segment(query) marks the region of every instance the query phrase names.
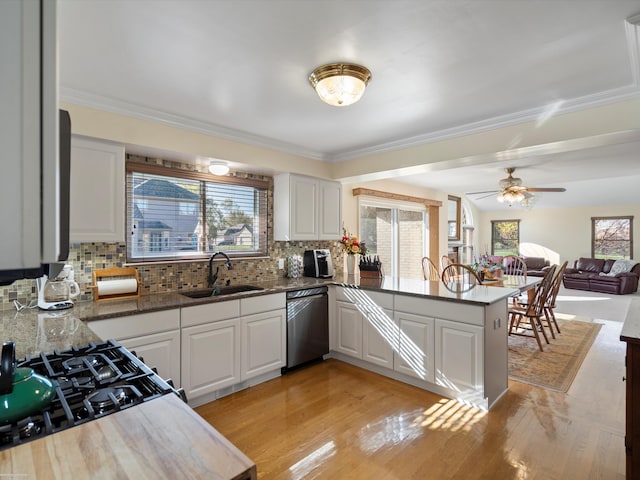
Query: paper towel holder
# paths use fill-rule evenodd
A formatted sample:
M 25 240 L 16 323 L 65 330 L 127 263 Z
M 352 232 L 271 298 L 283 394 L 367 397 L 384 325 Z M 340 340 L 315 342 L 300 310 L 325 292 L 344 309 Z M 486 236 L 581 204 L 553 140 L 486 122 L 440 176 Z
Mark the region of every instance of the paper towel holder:
M 140 295 L 140 284 L 137 269 L 132 267 L 119 267 L 115 266 L 107 269 L 94 270 L 92 275 L 94 284 L 89 287 L 93 292 L 94 301 L 98 302 L 110 300 L 118 300 L 134 298 L 138 298 Z M 98 288 L 98 282 L 114 281 L 122 280 L 122 279 L 132 278 L 136 280 L 136 288 L 135 292 L 130 292 L 114 294 L 101 294 Z

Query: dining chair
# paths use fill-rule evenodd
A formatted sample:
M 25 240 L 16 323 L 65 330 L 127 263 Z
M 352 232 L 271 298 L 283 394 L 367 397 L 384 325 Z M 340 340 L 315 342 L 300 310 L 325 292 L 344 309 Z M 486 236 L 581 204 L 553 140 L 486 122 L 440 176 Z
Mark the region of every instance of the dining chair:
M 524 281 L 527 277 L 527 267 L 524 259 L 518 256 L 513 255 L 509 255 L 502 258 L 503 275 L 516 276 L 523 277 Z
M 452 263 L 443 269 L 442 276 L 442 281 L 447 289 L 457 293 L 469 291 L 477 285 L 482 283 L 476 272 L 467 265 L 455 263 Z
M 443 255 L 441 258 L 441 267 L 442 271 L 449 265 L 450 265 L 453 263 L 451 259 L 448 255 Z
M 423 257 L 421 261 L 422 265 L 424 280 L 436 281 L 440 281 L 440 273 L 437 266 L 431 261 L 429 257 Z
M 510 284 L 518 285 L 526 282 L 527 276 L 527 265 L 521 257 L 514 255 L 507 255 L 502 258 L 503 277 L 504 281 Z M 520 295 L 512 296 L 512 303 L 515 305 L 521 303 Z
M 544 351 L 540 337 L 541 332 L 546 344 L 550 343 L 543 324 L 542 319 L 545 313 L 545 305 L 550 294 L 556 268 L 555 265 L 545 272 L 545 275 L 542 280 L 538 285 L 532 302 L 526 305 L 512 305 L 509 309 L 509 335 L 515 335 L 533 337 L 535 338 L 539 347 L 540 351 Z M 521 325 L 524 320 L 528 325 Z M 531 334 L 526 333 L 531 331 Z
M 555 316 L 554 310 L 556 307 L 556 299 L 560 288 L 562 284 L 564 272 L 568 264 L 568 261 L 564 261 L 563 263 L 556 271 L 552 287 L 551 292 L 545 304 L 545 317 L 554 339 L 555 337 L 552 325 L 552 323 L 559 335 L 561 332 Z

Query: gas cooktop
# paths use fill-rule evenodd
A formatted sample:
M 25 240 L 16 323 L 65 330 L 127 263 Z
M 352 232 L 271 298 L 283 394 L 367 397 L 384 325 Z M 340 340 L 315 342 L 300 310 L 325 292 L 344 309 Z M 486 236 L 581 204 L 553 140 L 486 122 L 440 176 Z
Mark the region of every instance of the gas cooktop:
M 52 380 L 55 386 L 56 394 L 52 402 L 38 413 L 9 424 L 0 425 L 0 450 L 14 446 L 61 431 L 171 393 L 178 395 L 186 402 L 184 391 L 175 389 L 170 380 L 165 381 L 139 358 L 115 341 L 110 341 L 64 351 L 57 351 L 17 361 L 16 366 L 32 368 L 34 372 Z

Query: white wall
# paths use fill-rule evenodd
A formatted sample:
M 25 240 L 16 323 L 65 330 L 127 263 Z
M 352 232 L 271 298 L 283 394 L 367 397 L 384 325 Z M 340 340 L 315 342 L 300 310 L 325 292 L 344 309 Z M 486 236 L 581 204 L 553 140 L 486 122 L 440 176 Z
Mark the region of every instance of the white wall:
M 354 234 L 359 231 L 359 224 L 358 197 L 353 197 L 352 190 L 355 188 L 366 188 L 391 193 L 410 196 L 439 201 L 444 205 L 439 209 L 440 213 L 439 220 L 439 251 L 441 256 L 447 253 L 447 193 L 435 190 L 422 188 L 389 180 L 379 180 L 381 181 L 364 182 L 343 184 L 342 188 L 343 216 L 343 222 L 346 228 L 350 230 Z
M 597 207 L 587 207 L 560 209 L 540 209 L 504 211 L 479 212 L 479 221 L 476 225 L 476 236 L 479 253 L 485 253 L 485 246 L 490 253 L 491 243 L 491 220 L 520 220 L 520 233 L 521 253 L 528 256 L 543 256 L 553 263 L 560 263 L 567 259 L 571 265 L 578 257 L 591 257 L 591 217 L 622 216 L 634 216 L 633 236 L 636 240 L 634 244 L 633 259 L 640 259 L 640 204 L 636 205 Z

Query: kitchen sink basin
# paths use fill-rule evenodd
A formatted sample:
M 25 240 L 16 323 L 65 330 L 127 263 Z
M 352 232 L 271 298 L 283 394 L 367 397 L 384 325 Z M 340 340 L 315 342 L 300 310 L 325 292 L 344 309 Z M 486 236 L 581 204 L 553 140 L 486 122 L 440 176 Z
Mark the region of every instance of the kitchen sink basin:
M 232 286 L 228 286 L 196 290 L 186 292 L 180 294 L 192 298 L 203 298 L 213 296 L 220 296 L 251 291 L 260 291 L 264 288 L 251 285 L 234 285 Z

